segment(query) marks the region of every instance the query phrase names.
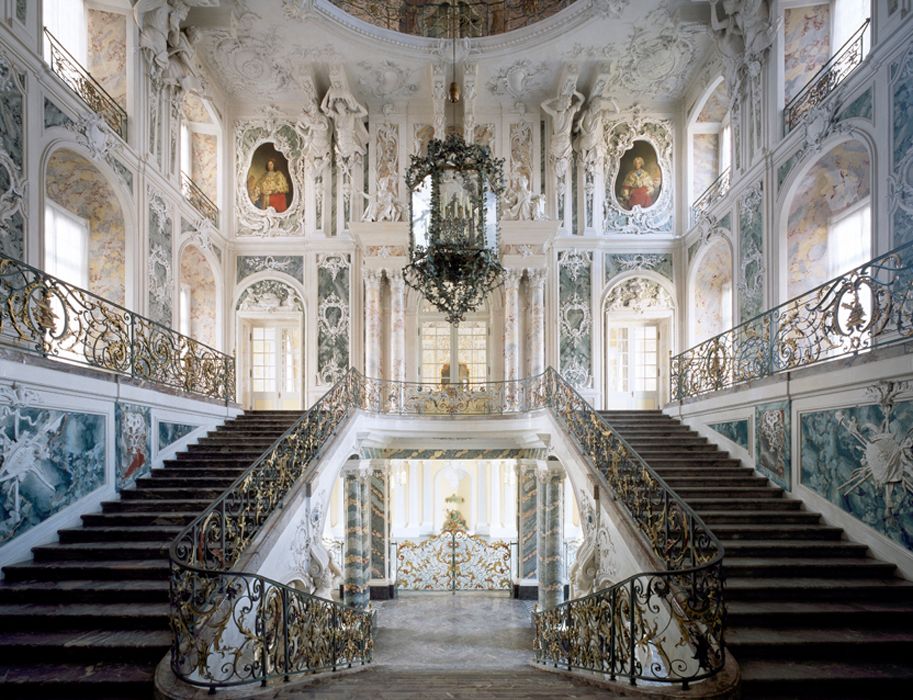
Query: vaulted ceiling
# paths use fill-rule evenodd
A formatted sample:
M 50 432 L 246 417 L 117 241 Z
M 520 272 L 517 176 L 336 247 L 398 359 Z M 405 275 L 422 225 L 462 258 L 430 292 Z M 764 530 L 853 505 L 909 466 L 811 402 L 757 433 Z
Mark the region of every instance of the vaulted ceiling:
M 187 18 L 199 57 L 221 89 L 230 96 L 238 113 L 256 113 L 267 104 L 295 110 L 326 87 L 329 64 L 344 64 L 352 91 L 365 103 L 398 111 L 430 109 L 431 64 L 451 62 L 453 45 L 449 39 L 420 36 L 393 31 L 345 12 L 340 5 L 366 16 L 373 3 L 368 0 L 222 0 L 217 7 L 195 7 Z M 712 48 L 708 22 L 708 4 L 682 0 L 578 0 L 574 2 L 526 0 L 546 18 L 511 31 L 457 42 L 457 66 L 470 62 L 477 64 L 476 109 L 535 109 L 542 100 L 555 93 L 559 76 L 568 63 L 579 67 L 578 89 L 587 92 L 598 74 L 608 75 L 609 93 L 623 109 L 636 103 L 647 108 L 668 109 L 677 104 L 688 81 Z M 385 15 L 377 23 L 390 26 L 393 20 Z M 198 4 L 211 5 L 213 0 L 197 0 Z

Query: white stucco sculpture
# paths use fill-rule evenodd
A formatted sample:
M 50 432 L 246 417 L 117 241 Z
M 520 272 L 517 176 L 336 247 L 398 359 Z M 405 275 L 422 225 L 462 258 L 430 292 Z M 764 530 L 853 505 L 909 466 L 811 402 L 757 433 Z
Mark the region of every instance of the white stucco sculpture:
M 505 218 L 515 220 L 538 220 L 544 218 L 544 199 L 543 195 L 531 193 L 528 176 L 521 174 L 512 179 L 510 187 L 505 194 L 504 205 L 504 212 Z
M 367 110 L 354 96 L 349 89 L 342 66 L 333 66 L 330 70 L 330 86 L 321 103 L 321 111 L 333 120 L 335 128 L 337 154 L 347 163 L 354 157 L 362 157 L 365 153 L 369 135 L 364 121 L 368 114 Z

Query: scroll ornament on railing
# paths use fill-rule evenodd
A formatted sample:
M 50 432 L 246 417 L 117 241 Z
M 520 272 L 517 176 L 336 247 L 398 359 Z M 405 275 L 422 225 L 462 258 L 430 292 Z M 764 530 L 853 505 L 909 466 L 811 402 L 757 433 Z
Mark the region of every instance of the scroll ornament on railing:
M 235 389 L 235 367 L 233 358 L 191 338 L 96 295 L 12 258 L 0 256 L 0 297 L 5 301 L 0 307 L 0 343 L 44 356 L 76 363 L 214 398 L 233 400 Z

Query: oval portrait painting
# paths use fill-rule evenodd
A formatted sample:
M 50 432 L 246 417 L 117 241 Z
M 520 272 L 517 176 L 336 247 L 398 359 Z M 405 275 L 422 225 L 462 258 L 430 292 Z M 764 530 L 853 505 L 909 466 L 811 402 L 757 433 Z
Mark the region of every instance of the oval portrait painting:
M 253 152 L 247 176 L 247 188 L 250 199 L 255 207 L 265 210 L 271 207 L 278 213 L 285 212 L 291 204 L 294 192 L 287 159 L 281 152 L 276 149 L 273 143 L 268 142 L 262 144 Z
M 615 183 L 615 190 L 617 201 L 623 209 L 631 210 L 636 206 L 646 209 L 652 206 L 659 197 L 662 185 L 662 175 L 654 147 L 648 141 L 638 140 L 621 157 Z

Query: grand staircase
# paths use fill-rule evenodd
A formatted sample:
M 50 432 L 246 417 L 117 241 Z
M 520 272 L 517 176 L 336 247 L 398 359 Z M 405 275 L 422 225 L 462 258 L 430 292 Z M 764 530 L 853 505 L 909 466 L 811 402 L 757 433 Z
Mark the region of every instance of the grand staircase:
M 219 427 L 131 488 L 120 493 L 120 499 L 102 503 L 102 512 L 82 515 L 83 526 L 59 531 L 59 543 L 33 547 L 34 560 L 4 567 L 5 580 L 0 585 L 0 697 L 9 700 L 13 698 L 152 698 L 154 668 L 169 649 L 171 638 L 168 626 L 169 567 L 166 549 L 180 530 L 200 513 L 299 417 L 299 412 L 248 412 Z
M 602 411 L 602 415 L 669 485 L 696 511 L 724 544 L 725 597 L 727 610 L 726 643 L 742 670 L 744 698 L 908 698 L 913 686 L 913 582 L 897 577 L 894 565 L 869 557 L 866 546 L 848 541 L 841 529 L 823 524 L 819 514 L 804 509 L 802 504 L 685 426 L 658 411 Z

